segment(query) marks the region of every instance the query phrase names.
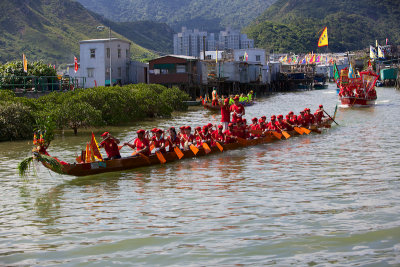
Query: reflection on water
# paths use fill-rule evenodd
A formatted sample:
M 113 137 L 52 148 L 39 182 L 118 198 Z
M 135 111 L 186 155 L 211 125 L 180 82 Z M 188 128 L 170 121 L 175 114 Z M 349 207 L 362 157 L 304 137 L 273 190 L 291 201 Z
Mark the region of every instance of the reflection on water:
M 315 134 L 293 137 L 285 141 L 219 153 L 202 158 L 195 158 L 163 165 L 78 178 L 53 174 L 37 165 L 38 178 L 19 179 L 16 174 L 16 164 L 29 154 L 30 145 L 27 141 L 0 143 L 0 173 L 2 177 L 0 227 L 0 264 L 5 265 L 88 265 L 101 261 L 103 265 L 130 265 L 134 262 L 143 265 L 230 265 L 237 264 L 256 265 L 273 264 L 282 265 L 400 265 L 400 220 L 399 216 L 400 162 L 399 141 L 400 93 L 392 88 L 378 88 L 378 106 L 367 108 L 339 108 L 337 117 L 340 127 L 336 126 L 320 135 Z M 306 106 L 315 109 L 321 103 L 332 116 L 336 103 L 335 88 L 325 90 L 277 94 L 259 101 L 256 105 L 246 108 L 247 118 L 264 115 L 286 114 L 291 110 L 297 113 Z M 177 114 L 171 121 L 145 121 L 129 127 L 114 127 L 109 130 L 124 141 L 132 139 L 137 128 L 148 128 L 187 125 L 202 125 L 209 121 L 218 122 L 220 116 L 198 108 L 186 113 Z M 88 139 L 89 132 L 81 132 L 77 137 L 71 135 L 59 136 L 53 143 L 49 153 L 71 162 Z M 127 155 L 131 152 L 127 149 L 122 152 Z

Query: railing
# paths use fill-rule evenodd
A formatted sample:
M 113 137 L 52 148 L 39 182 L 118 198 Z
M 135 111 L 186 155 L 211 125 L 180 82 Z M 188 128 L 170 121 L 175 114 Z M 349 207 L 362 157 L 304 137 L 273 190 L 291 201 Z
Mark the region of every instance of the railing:
M 0 89 L 8 89 L 16 91 L 27 92 L 39 92 L 69 90 L 73 90 L 76 88 L 85 88 L 86 77 L 75 77 L 63 76 L 59 76 L 0 76 Z

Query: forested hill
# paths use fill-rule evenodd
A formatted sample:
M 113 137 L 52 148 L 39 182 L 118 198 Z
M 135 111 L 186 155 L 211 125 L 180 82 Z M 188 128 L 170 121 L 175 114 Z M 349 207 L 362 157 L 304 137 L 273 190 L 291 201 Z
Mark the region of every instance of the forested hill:
M 109 25 L 111 22 L 92 12 L 85 9 L 82 5 L 75 1 L 69 0 L 15 0 L 9 1 L 1 0 L 0 5 L 0 62 L 5 62 L 11 60 L 22 58 L 22 52 L 27 55 L 28 60 L 43 60 L 51 64 L 69 63 L 73 62 L 73 56 L 79 56 L 79 41 L 82 40 L 96 38 L 108 38 L 108 31 L 99 32 L 96 27 L 100 25 Z M 131 51 L 135 59 L 154 57 L 155 55 L 148 50 L 134 43 L 135 38 L 132 39 Z M 131 25 L 120 25 L 113 34 L 112 36 L 128 40 L 117 32 L 137 37 L 140 34 L 132 34 Z M 171 30 L 165 27 L 159 31 L 167 32 L 168 39 L 172 38 Z M 140 38 L 143 44 L 150 43 L 156 43 L 158 40 L 144 40 Z M 142 24 L 140 31 L 145 31 L 146 29 Z M 149 48 L 156 50 L 157 45 Z
M 349 0 L 323 0 L 278 0 L 253 22 L 245 31 L 250 38 L 254 38 L 257 46 L 280 52 L 298 52 L 317 51 L 317 42 L 322 29 L 327 25 L 329 40 L 329 50 L 337 52 L 361 49 L 373 44 L 378 40 L 382 45 L 387 37 L 391 43 L 400 43 L 400 0 L 365 0 L 361 1 Z
M 111 20 L 116 21 L 127 21 L 148 20 L 160 22 L 164 22 L 171 26 L 177 31 L 181 30 L 181 26 L 186 26 L 189 28 L 196 28 L 209 31 L 217 31 L 226 26 L 230 26 L 240 28 L 250 23 L 254 18 L 258 16 L 269 6 L 277 0 L 151 0 L 86 0 L 77 0 L 87 8 L 106 17 Z

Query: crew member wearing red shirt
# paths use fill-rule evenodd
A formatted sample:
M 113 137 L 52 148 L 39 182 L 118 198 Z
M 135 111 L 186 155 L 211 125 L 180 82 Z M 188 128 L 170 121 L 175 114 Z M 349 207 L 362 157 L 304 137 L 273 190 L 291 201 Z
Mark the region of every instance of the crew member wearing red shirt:
M 277 127 L 278 132 L 281 132 L 282 130 L 286 130 L 286 126 L 283 121 L 283 115 L 278 115 L 277 118 L 277 122 L 276 120 L 275 124 Z
M 150 154 L 149 142 L 147 138 L 145 138 L 145 131 L 141 129 L 137 131 L 137 137 L 134 142 L 133 144 L 127 143 L 123 144 L 133 148 L 131 149 L 136 149 L 136 153 L 138 154 L 141 153 L 145 155 L 149 156 Z
M 224 128 L 224 130 L 227 130 L 229 122 L 230 122 L 230 113 L 229 98 L 225 98 L 223 105 L 222 103 L 220 103 L 221 111 L 221 122 Z
M 271 116 L 271 120 L 267 125 L 267 129 L 270 131 L 275 131 L 280 132 L 276 126 L 276 116 L 274 115 Z
M 188 149 L 188 145 L 190 145 L 194 143 L 195 139 L 194 135 L 191 134 L 191 128 L 190 126 L 186 126 L 185 129 L 185 135 L 181 139 L 182 147 L 185 147 L 183 148 Z
M 307 123 L 304 116 L 304 111 L 300 111 L 300 115 L 297 116 L 297 124 L 300 126 L 307 126 Z
M 163 132 L 161 129 L 157 129 L 156 133 L 155 131 L 155 136 L 152 137 L 151 146 L 152 144 L 155 148 L 155 152 L 160 151 L 161 153 L 165 153 L 166 152 L 165 145 L 166 144 L 165 140 L 162 136 Z
M 107 154 L 107 158 L 104 160 L 108 160 L 117 159 L 121 158 L 118 147 L 119 142 L 120 143 L 119 139 L 118 139 L 114 137 L 108 132 L 104 132 L 101 136 L 103 137 L 103 141 L 99 144 L 99 148 L 105 147 L 104 148 Z
M 170 152 L 174 150 L 174 147 L 176 147 L 180 148 L 181 142 L 180 138 L 177 135 L 176 131 L 174 127 L 170 127 L 169 130 L 169 136 L 167 138 L 167 144 L 165 145 L 169 146 L 169 150 Z
M 230 111 L 233 113 L 232 116 L 232 123 L 236 123 L 238 118 L 242 118 L 245 114 L 245 109 L 243 105 L 239 103 L 239 96 L 235 96 L 234 100 L 234 104 L 230 107 Z
M 214 131 L 212 136 L 214 140 L 213 145 L 215 145 L 215 141 L 222 142 L 226 141 L 225 140 L 225 137 L 223 131 L 223 127 L 222 125 L 218 125 L 218 129 Z
M 304 117 L 307 125 L 309 126 L 315 123 L 315 119 L 313 115 L 311 113 L 309 108 L 306 108 L 305 111 Z
M 283 122 L 285 125 L 285 129 L 286 127 L 287 131 L 293 131 L 294 129 L 291 123 L 290 119 L 290 115 L 286 115 L 285 121 L 284 119 Z
M 228 128 L 228 130 L 227 130 L 223 133 L 225 137 L 225 143 L 227 144 L 236 142 L 236 137 L 233 132 L 233 124 L 231 123 L 229 123 Z
M 317 124 L 320 124 L 322 122 L 323 118 L 325 118 L 324 112 L 323 105 L 321 104 L 314 114 L 315 119 Z

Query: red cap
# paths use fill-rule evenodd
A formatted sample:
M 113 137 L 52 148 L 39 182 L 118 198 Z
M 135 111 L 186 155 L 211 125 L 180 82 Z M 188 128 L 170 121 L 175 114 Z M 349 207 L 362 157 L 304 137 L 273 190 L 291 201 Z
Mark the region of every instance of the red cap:
M 266 119 L 266 116 L 263 116 L 260 118 L 265 119 Z
M 163 133 L 163 130 L 161 129 L 159 129 L 155 132 L 159 133 Z
M 222 125 L 218 125 L 218 128 L 221 129 L 224 127 Z
M 214 124 L 208 123 L 207 126 L 209 128 L 211 128 L 213 125 Z
M 234 124 L 230 123 L 229 122 L 228 127 L 233 127 L 233 125 Z
M 234 100 L 239 100 L 239 96 L 236 96 L 235 95 Z
M 137 134 L 139 134 L 143 133 L 144 135 L 145 131 L 146 130 L 141 129 L 137 131 Z
M 180 129 L 180 130 L 184 130 L 185 128 L 185 126 L 181 126 Z
M 320 103 L 319 108 L 323 108 L 323 105 L 321 104 Z
M 157 132 L 158 128 L 154 128 L 150 131 L 153 133 Z
M 191 127 L 190 126 L 186 126 L 185 129 L 186 130 L 191 130 Z
M 244 118 L 242 118 L 242 122 L 246 122 L 248 121 Z
M 289 114 L 294 114 L 294 112 L 292 111 L 290 111 Z
M 169 130 L 175 131 L 175 127 L 170 127 Z
M 100 136 L 104 137 L 109 134 L 109 132 L 105 132 Z
M 275 117 L 277 116 L 273 115 L 271 116 L 271 120 L 273 120 L 277 118 Z
M 300 114 L 304 113 L 304 111 L 300 111 Z
M 277 118 L 280 119 L 278 118 L 283 118 L 283 115 L 278 115 Z
M 264 122 L 264 121 L 261 117 L 259 120 L 260 123 Z
M 200 131 L 201 129 L 201 127 L 199 126 L 194 129 Z
M 238 122 L 242 122 L 242 118 L 237 118 L 236 121 Z
M 252 120 L 253 121 L 257 121 L 258 120 L 255 116 Z
M 209 126 L 205 125 L 204 124 L 203 129 L 208 129 L 208 127 Z
M 224 103 L 229 103 L 229 99 L 227 97 L 224 101 Z

